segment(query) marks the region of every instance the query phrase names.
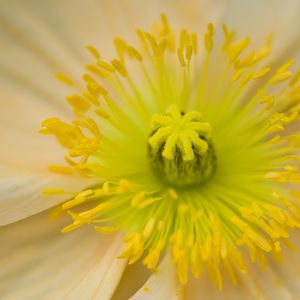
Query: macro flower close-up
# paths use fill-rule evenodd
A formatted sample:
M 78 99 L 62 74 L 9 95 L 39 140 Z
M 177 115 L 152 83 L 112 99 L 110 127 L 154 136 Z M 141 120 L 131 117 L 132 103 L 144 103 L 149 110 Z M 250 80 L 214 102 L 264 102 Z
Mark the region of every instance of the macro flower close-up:
M 59 1 L 16 0 L 0 2 L 0 138 L 0 300 L 93 300 L 154 300 L 197 299 L 300 300 L 300 61 L 299 0 L 179 0 L 149 1 L 127 0 L 65 0 Z

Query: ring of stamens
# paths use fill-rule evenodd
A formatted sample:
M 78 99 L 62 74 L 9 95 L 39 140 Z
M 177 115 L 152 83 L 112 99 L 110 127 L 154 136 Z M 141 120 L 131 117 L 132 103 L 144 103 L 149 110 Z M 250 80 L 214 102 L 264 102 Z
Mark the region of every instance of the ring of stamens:
M 117 57 L 109 61 L 104 61 L 93 46 L 87 46 L 95 61 L 86 67 L 88 72 L 82 76 L 86 87 L 81 94 L 74 93 L 66 98 L 77 118 L 71 125 L 56 118 L 51 118 L 43 122 L 42 133 L 53 135 L 68 151 L 65 158 L 68 166 L 50 166 L 50 170 L 67 174 L 76 173 L 87 177 L 106 178 L 106 183 L 97 185 L 80 193 L 70 193 L 72 199 L 63 204 L 62 209 L 71 215 L 73 223 L 64 228 L 62 232 L 68 232 L 87 224 L 93 224 L 97 232 L 110 233 L 117 230 L 128 232 L 124 240 L 126 246 L 120 257 L 127 258 L 130 265 L 145 255 L 143 262 L 148 268 L 155 270 L 162 254 L 170 249 L 174 263 L 177 267 L 180 283 L 185 284 L 188 278 L 189 269 L 197 279 L 205 269 L 214 283 L 222 287 L 222 276 L 229 275 L 234 284 L 239 281 L 240 272 L 247 273 L 247 260 L 241 247 L 248 249 L 250 260 L 266 266 L 266 252 L 278 258 L 284 245 L 291 247 L 288 230 L 292 228 L 300 228 L 299 190 L 291 188 L 292 184 L 300 185 L 299 162 L 300 133 L 296 130 L 290 132 L 292 122 L 299 122 L 300 96 L 300 70 L 294 76 L 289 69 L 294 61 L 289 61 L 276 68 L 265 63 L 272 50 L 270 37 L 260 48 L 249 51 L 250 38 L 236 39 L 236 34 L 223 25 L 224 41 L 219 46 L 214 39 L 214 26 L 209 24 L 203 43 L 199 42 L 196 34 L 184 29 L 177 35 L 175 30 L 169 26 L 166 16 L 162 15 L 161 24 L 154 24 L 152 32 L 136 31 L 141 47 L 134 47 L 122 39 L 114 39 Z M 178 170 L 179 166 L 188 166 L 205 157 L 209 167 L 200 166 L 208 173 L 199 175 L 196 170 Z M 75 82 L 65 75 L 57 74 L 57 78 L 72 88 Z M 213 127 L 213 145 L 210 134 L 211 127 L 200 118 L 199 111 Z M 61 190 L 53 189 L 44 192 L 50 194 L 69 193 Z M 204 54 L 204 61 L 200 62 L 199 52 Z M 193 189 L 180 187 L 190 185 L 198 186 Z M 259 81 L 260 89 L 253 89 Z M 152 115 L 152 126 L 149 130 Z

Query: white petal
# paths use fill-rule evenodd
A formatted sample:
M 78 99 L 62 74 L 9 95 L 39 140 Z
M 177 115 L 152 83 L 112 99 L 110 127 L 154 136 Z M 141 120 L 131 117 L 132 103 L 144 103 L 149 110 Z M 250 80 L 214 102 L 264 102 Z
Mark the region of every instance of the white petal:
M 48 173 L 13 174 L 9 174 L 10 170 L 6 170 L 7 175 L 4 177 L 0 177 L 0 226 L 2 226 L 25 218 L 47 209 L 71 197 L 70 195 L 52 196 L 42 196 L 42 190 L 52 188 L 63 189 L 67 191 L 72 191 L 77 192 L 90 185 L 95 181 L 71 176 L 55 175 Z M 4 173 L 3 168 L 0 168 L 0 172 Z
M 154 300 L 158 299 L 163 300 L 171 300 L 180 299 L 182 295 L 177 279 L 176 270 L 175 266 L 171 260 L 169 256 L 166 256 L 163 261 L 158 268 L 157 273 L 154 273 L 139 291 L 130 299 L 133 300 Z
M 60 234 L 60 228 L 66 224 L 66 220 L 49 221 L 45 213 L 0 229 L 1 250 L 0 259 L 0 289 L 1 299 L 18 300 L 59 299 L 97 299 L 99 292 L 104 291 L 102 299 L 110 299 L 110 295 L 114 289 L 125 267 L 126 261 L 116 259 L 121 242 L 119 236 L 106 236 L 98 234 L 90 228 L 83 228 L 66 235 Z
M 114 242 L 110 247 L 104 257 L 99 256 L 98 261 L 100 262 L 95 265 L 75 289 L 68 295 L 68 299 L 78 299 L 79 294 L 81 299 L 97 299 L 110 300 L 121 278 L 122 274 L 125 269 L 127 265 L 127 260 L 117 258 L 121 251 L 120 250 L 122 246 L 122 242 L 121 238 L 117 238 Z

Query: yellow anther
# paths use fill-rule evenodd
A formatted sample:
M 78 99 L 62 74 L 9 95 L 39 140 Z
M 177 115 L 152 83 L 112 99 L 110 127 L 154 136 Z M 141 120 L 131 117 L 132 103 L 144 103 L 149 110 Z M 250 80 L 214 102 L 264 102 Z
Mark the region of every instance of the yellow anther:
M 55 165 L 49 165 L 48 167 L 49 171 L 56 173 L 64 174 L 69 175 L 73 173 L 74 173 L 74 169 L 70 168 L 70 167 Z
M 90 103 L 87 101 L 82 97 L 78 95 L 69 95 L 71 96 L 67 96 L 66 99 L 70 105 L 74 108 L 75 111 L 83 112 L 87 111 L 90 107 Z
M 82 94 L 83 98 L 87 100 L 92 104 L 96 106 L 99 106 L 100 104 L 99 99 L 99 95 L 92 94 L 87 91 L 84 91 Z
M 74 84 L 74 83 L 69 77 L 65 75 L 60 73 L 56 73 L 55 76 L 55 78 L 61 81 L 67 85 L 69 86 L 73 86 Z
M 158 46 L 159 48 L 159 53 L 161 57 L 162 57 L 164 53 L 168 46 L 168 42 L 167 38 L 162 38 L 159 42 Z
M 131 57 L 141 62 L 143 59 L 143 58 L 139 51 L 133 47 L 131 46 L 130 45 L 127 49 L 127 51 L 130 57 Z
M 186 66 L 186 64 L 183 53 L 183 49 L 182 48 L 178 48 L 177 51 L 177 56 L 181 66 L 184 67 Z
M 154 226 L 156 222 L 155 218 L 150 218 L 147 223 L 145 227 L 144 228 L 143 233 L 142 233 L 145 238 L 149 237 L 153 231 L 154 230 Z
M 89 210 L 83 212 L 78 215 L 80 219 L 81 218 L 87 219 L 92 218 L 102 213 L 109 207 L 112 205 L 110 201 L 106 201 L 101 203 L 95 207 Z
M 187 45 L 186 49 L 186 53 L 185 56 L 187 61 L 190 61 L 193 53 L 193 50 L 192 45 Z
M 233 268 L 231 263 L 230 262 L 228 258 L 227 258 L 225 259 L 224 260 L 224 265 L 226 270 L 229 275 L 230 278 L 234 285 L 238 284 L 237 283 L 237 278 L 235 269 Z
M 247 224 L 247 223 L 242 220 L 238 217 L 237 216 L 233 216 L 231 219 L 232 222 L 240 228 L 242 229 L 246 229 L 248 225 Z
M 292 73 L 290 71 L 286 71 L 284 72 L 278 73 L 273 76 L 270 80 L 270 83 L 273 84 L 277 84 L 282 82 L 285 81 L 291 77 Z
M 276 73 L 278 73 L 278 74 L 286 72 L 294 63 L 294 60 L 292 59 L 290 59 L 279 68 L 277 69 Z
M 103 70 L 101 69 L 96 65 L 86 65 L 86 69 L 95 75 L 99 76 L 101 78 L 105 78 L 107 77 L 107 73 Z
M 269 132 L 274 132 L 283 131 L 284 129 L 284 127 L 280 124 L 275 124 L 269 127 Z
M 259 79 L 266 75 L 271 69 L 267 67 L 265 68 L 264 68 L 259 71 L 258 71 L 255 73 L 254 74 L 252 77 L 252 79 Z
M 125 59 L 124 58 L 125 52 L 126 54 L 127 45 L 126 41 L 122 40 L 124 39 L 119 38 L 115 38 L 114 41 L 114 45 L 118 55 L 121 60 Z
M 103 87 L 89 74 L 84 74 L 82 77 L 87 84 L 87 88 L 89 92 L 93 95 L 96 94 L 105 95 L 103 96 L 107 95 L 107 90 Z
M 101 109 L 95 109 L 94 112 L 99 116 L 102 118 L 109 120 L 110 119 L 110 115 L 105 111 Z
M 224 23 L 222 27 L 225 38 L 222 49 L 223 51 L 227 51 L 228 49 L 228 48 L 233 40 L 235 36 L 235 32 L 230 32 L 225 24 Z
M 64 227 L 61 231 L 63 233 L 68 233 L 84 225 L 85 224 L 79 221 L 75 221 L 74 223 Z
M 207 32 L 205 35 L 205 48 L 208 53 L 210 53 L 212 50 L 213 46 L 213 42 L 214 28 L 212 23 L 211 23 L 208 25 Z
M 161 197 L 149 197 L 147 198 L 142 201 L 141 202 L 141 203 L 137 205 L 137 208 L 142 209 L 148 207 L 150 205 L 151 205 L 156 202 L 161 200 L 163 198 Z
M 120 60 L 114 59 L 111 62 L 112 66 L 117 70 L 115 71 L 118 71 L 120 75 L 124 76 L 122 77 L 127 77 L 128 74 L 126 69 L 124 65 Z
M 247 85 L 249 82 L 249 81 L 253 79 L 254 74 L 255 73 L 251 72 L 247 74 L 241 79 L 240 84 L 243 86 Z
M 274 244 L 275 251 L 277 252 L 281 252 L 281 246 L 279 241 L 276 241 Z
M 198 246 L 196 245 L 194 245 L 191 250 L 191 261 L 193 276 L 194 274 L 195 278 L 200 278 L 202 273 L 202 264 L 200 250 Z
M 198 38 L 196 33 L 192 33 L 191 36 L 191 42 L 194 56 L 195 55 L 197 55 L 198 51 Z
M 252 59 L 250 64 L 248 65 L 254 65 L 261 61 L 265 58 L 272 52 L 272 48 L 267 46 L 266 46 L 262 48 L 256 52 L 255 53 L 254 57 Z
M 234 44 L 230 45 L 230 46 L 228 49 L 228 53 L 230 61 L 233 62 L 237 59 L 242 52 L 247 48 L 250 43 L 250 39 L 249 38 L 245 38 L 245 39 L 238 41 Z
M 245 232 L 245 233 L 253 243 L 266 252 L 270 252 L 272 249 L 272 247 L 269 241 L 262 235 L 255 231 L 248 228 Z
M 189 34 L 188 33 L 186 29 L 182 29 L 180 34 L 179 47 L 179 48 L 183 49 L 189 44 L 190 40 Z
M 161 252 L 163 249 L 165 245 L 165 241 L 164 239 L 160 239 L 155 245 L 154 247 L 150 249 L 148 254 L 145 258 L 143 262 L 149 269 L 155 270 L 157 266 L 160 256 Z
M 209 235 L 206 240 L 204 244 L 202 245 L 200 249 L 201 249 L 201 256 L 203 261 L 206 262 L 210 259 L 210 257 L 212 254 L 211 250 L 212 248 L 212 239 L 211 235 Z
M 263 103 L 261 104 L 266 103 L 267 103 L 271 101 L 275 101 L 274 100 L 275 97 L 272 95 L 267 95 L 269 96 L 265 96 L 260 99 L 260 103 Z
M 127 244 L 126 248 L 123 252 L 118 258 L 129 258 L 128 264 L 132 264 L 138 260 L 142 255 L 144 251 L 144 240 L 143 236 L 139 233 L 131 233 L 126 236 L 124 240 Z
M 146 39 L 149 43 L 151 48 L 152 48 L 153 54 L 157 56 L 160 54 L 159 47 L 159 46 L 156 41 L 155 37 L 151 34 L 147 32 L 145 32 L 144 35 Z
M 280 139 L 281 141 L 281 136 L 279 135 L 277 135 L 271 139 L 270 142 L 271 144 L 275 144 L 279 143 Z
M 243 68 L 247 67 L 251 65 L 255 56 L 255 52 L 253 51 L 249 53 L 248 53 L 245 57 L 240 60 L 241 59 L 236 60 L 235 65 L 235 67 L 236 69 Z
M 297 70 L 296 74 L 293 76 L 289 84 L 290 88 L 291 87 L 297 84 L 300 78 L 300 70 Z
M 79 205 L 85 202 L 88 196 L 90 196 L 95 192 L 91 189 L 87 190 L 86 190 L 78 194 L 77 194 L 75 198 L 64 203 L 62 207 L 64 211 L 65 210 L 66 210 Z
M 56 220 L 61 217 L 64 213 L 64 212 L 61 207 L 61 205 L 57 205 L 52 208 L 51 209 L 48 215 L 48 219 L 52 221 Z
M 139 192 L 137 195 L 136 194 L 133 198 L 131 202 L 131 206 L 134 207 L 138 207 L 142 201 L 145 197 L 146 196 L 146 192 L 144 191 Z
M 228 256 L 236 267 L 243 273 L 247 273 L 247 269 L 246 264 L 242 255 L 237 249 L 236 247 L 230 247 L 229 251 L 229 255 Z
M 293 172 L 293 173 L 298 171 L 298 167 L 289 165 L 285 165 L 287 166 L 284 166 L 284 170 L 291 172 Z
M 86 48 L 92 55 L 95 59 L 100 59 L 100 55 L 97 49 L 91 45 L 87 45 L 89 46 L 86 46 Z
M 170 29 L 167 17 L 165 14 L 161 14 L 162 30 L 162 35 L 166 35 L 169 34 Z
M 232 76 L 231 80 L 234 82 L 240 79 L 240 78 L 243 74 L 245 70 L 246 69 L 242 69 L 242 68 L 238 70 L 237 70 L 233 76 Z
M 285 116 L 280 120 L 283 122 L 287 124 L 291 123 L 296 120 L 297 116 L 298 118 L 298 113 L 299 112 L 296 111 L 292 112 L 289 116 Z
M 100 60 L 98 60 L 96 64 L 98 64 L 96 65 L 108 72 L 112 72 L 111 73 L 115 72 L 115 69 L 108 63 L 104 61 Z
M 220 270 L 215 264 L 209 264 L 207 268 L 208 270 L 209 275 L 212 281 L 217 284 L 220 290 L 222 290 L 223 286 L 223 281 Z
M 179 281 L 182 285 L 183 285 L 187 284 L 188 280 L 188 260 L 187 255 L 182 255 L 181 259 L 178 261 L 177 266 L 177 273 Z

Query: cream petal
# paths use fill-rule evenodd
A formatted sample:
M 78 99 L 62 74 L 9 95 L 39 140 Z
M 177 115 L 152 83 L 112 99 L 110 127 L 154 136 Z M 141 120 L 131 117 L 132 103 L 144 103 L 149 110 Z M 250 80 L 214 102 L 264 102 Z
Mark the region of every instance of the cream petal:
M 56 116 L 66 118 L 67 114 L 51 106 L 51 102 L 39 100 L 42 99 L 31 95 L 16 87 L 12 90 L 5 86 L 0 85 L 1 89 L 1 98 L 0 121 L 0 134 L 1 138 L 0 157 L 1 166 L 9 167 L 14 169 L 31 171 L 33 172 L 46 170 L 48 164 L 58 164 L 63 163 L 63 158 L 65 151 L 52 137 L 44 136 L 38 133 L 42 121 L 46 118 Z
M 106 236 L 98 234 L 90 228 L 82 228 L 66 235 L 60 234 L 60 228 L 66 224 L 66 218 L 50 222 L 47 218 L 47 212 L 28 219 L 0 229 L 1 248 L 0 253 L 0 289 L 1 299 L 17 300 L 58 299 L 110 299 L 110 295 L 114 289 L 126 265 L 126 261 L 115 258 L 118 253 L 121 241 L 119 236 Z M 99 297 L 101 291 L 103 296 Z
M 35 18 L 21 2 L 14 6 L 13 3 L 0 8 L 1 39 L 4 47 L 1 47 L 0 66 L 1 108 L 0 112 L 2 145 L 0 151 L 2 161 L 7 165 L 21 168 L 31 169 L 37 166 L 41 168 L 48 163 L 53 163 L 54 159 L 63 156 L 62 152 L 53 141 L 39 135 L 38 130 L 43 119 L 54 116 L 70 120 L 71 110 L 63 99 L 68 90 L 53 78 L 54 72 L 67 70 L 80 73 L 78 60 L 72 58 L 70 51 L 64 50 L 62 42 L 57 40 L 48 28 L 39 20 Z
M 61 189 L 77 192 L 90 185 L 95 182 L 95 180 L 85 179 L 71 176 L 57 175 L 46 173 L 34 173 L 26 174 L 11 172 L 11 169 L 6 169 L 5 172 L 1 166 L 0 171 L 2 173 L 7 172 L 5 177 L 0 177 L 0 226 L 2 226 L 26 218 L 49 208 L 71 197 L 70 195 L 52 196 L 42 196 L 42 190 L 50 188 Z
M 111 246 L 110 245 L 106 252 L 104 256 L 99 255 L 96 263 L 91 267 L 89 271 L 76 287 L 65 296 L 60 298 L 65 299 L 78 299 L 79 296 L 81 300 L 82 299 L 97 299 L 110 300 L 121 278 L 122 274 L 125 269 L 127 265 L 127 260 L 123 259 L 118 259 L 117 257 L 120 253 L 120 248 L 122 247 L 122 243 L 121 238 L 117 237 Z M 52 299 L 50 296 L 48 300 Z
M 162 262 L 158 268 L 158 271 L 152 275 L 144 285 L 134 296 L 129 299 L 134 300 L 154 300 L 158 299 L 165 300 L 170 300 L 181 299 L 182 295 L 181 289 L 178 283 L 177 279 L 176 270 L 175 266 L 171 260 L 168 254 Z

